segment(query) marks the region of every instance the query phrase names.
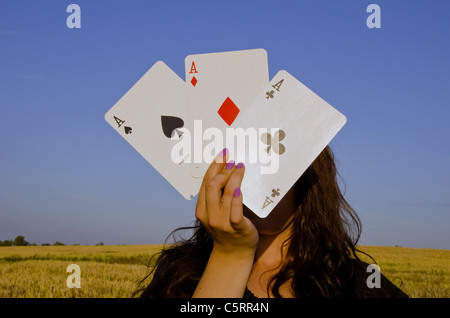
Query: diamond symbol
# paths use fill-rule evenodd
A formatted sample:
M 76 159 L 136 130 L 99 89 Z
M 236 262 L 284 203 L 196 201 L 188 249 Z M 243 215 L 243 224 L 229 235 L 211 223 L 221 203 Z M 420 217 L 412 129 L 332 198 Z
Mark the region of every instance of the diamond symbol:
M 197 84 L 197 79 L 194 77 L 196 76 L 194 76 L 191 81 L 191 83 L 195 88 L 196 82 Z
M 240 111 L 239 109 L 229 97 L 228 96 L 221 106 L 218 111 L 218 113 L 223 120 L 230 126 L 233 123 Z

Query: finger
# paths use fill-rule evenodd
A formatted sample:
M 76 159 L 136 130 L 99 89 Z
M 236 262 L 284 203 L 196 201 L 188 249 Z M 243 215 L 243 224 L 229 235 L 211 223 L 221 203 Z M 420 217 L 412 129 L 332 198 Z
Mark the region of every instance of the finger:
M 230 218 L 230 223 L 233 228 L 237 231 L 241 231 L 245 230 L 248 226 L 247 222 L 251 222 L 243 215 L 243 196 L 241 191 L 239 187 L 235 188 L 235 189 L 231 203 Z
M 239 163 L 233 176 L 233 180 L 230 180 L 229 185 L 227 184 L 233 191 L 233 195 L 230 199 L 230 214 L 229 218 L 231 226 L 238 231 L 242 230 L 246 228 L 246 219 L 243 214 L 243 195 L 240 189 L 245 170 L 244 164 Z
M 238 163 L 235 169 L 229 179 L 227 183 L 223 192 L 222 200 L 223 206 L 223 210 L 228 212 L 228 219 L 230 216 L 229 214 L 230 212 L 232 201 L 232 197 L 233 199 L 235 189 L 241 186 L 242 180 L 245 172 L 245 168 L 243 163 Z
M 206 216 L 206 209 L 205 186 L 208 181 L 209 180 L 220 172 L 224 168 L 226 160 L 228 156 L 228 151 L 225 147 L 215 158 L 208 168 L 204 176 L 201 184 L 197 201 L 196 214 L 196 218 L 200 220 L 204 220 Z
M 224 148 L 214 159 L 208 168 L 205 174 L 203 179 L 203 183 L 205 183 L 210 179 L 219 173 L 224 167 L 227 161 L 229 153 L 227 148 Z
M 222 189 L 224 188 L 233 172 L 235 166 L 234 161 L 231 161 L 225 165 L 225 166 L 219 173 L 208 181 L 205 186 L 205 190 L 206 208 L 208 212 L 209 216 L 216 215 L 214 216 L 219 216 L 221 210 L 222 200 Z

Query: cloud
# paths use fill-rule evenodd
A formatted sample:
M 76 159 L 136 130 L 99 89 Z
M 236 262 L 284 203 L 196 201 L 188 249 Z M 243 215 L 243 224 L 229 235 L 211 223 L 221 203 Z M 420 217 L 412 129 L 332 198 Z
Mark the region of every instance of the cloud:
M 19 74 L 19 76 L 26 79 L 35 80 L 42 80 L 46 78 L 43 75 L 34 73 L 29 73 L 31 74 Z
M 0 30 L 0 36 L 3 35 L 15 35 L 19 33 L 17 31 L 5 30 Z

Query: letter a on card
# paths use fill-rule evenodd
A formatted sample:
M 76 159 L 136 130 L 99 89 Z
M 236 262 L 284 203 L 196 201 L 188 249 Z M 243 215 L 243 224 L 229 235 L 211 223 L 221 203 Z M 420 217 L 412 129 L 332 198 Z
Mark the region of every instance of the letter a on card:
M 196 71 L 196 66 L 194 61 L 193 60 L 189 74 L 190 73 L 198 73 L 197 69 Z

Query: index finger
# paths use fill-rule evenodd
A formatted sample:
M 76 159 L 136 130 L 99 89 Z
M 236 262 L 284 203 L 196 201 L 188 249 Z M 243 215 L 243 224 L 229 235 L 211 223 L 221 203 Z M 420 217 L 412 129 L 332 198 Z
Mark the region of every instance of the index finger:
M 198 197 L 197 205 L 203 212 L 206 208 L 205 186 L 208 181 L 209 180 L 218 174 L 222 171 L 227 161 L 228 153 L 228 149 L 224 148 L 215 158 L 208 168 L 203 178 L 202 184 L 201 184 Z

